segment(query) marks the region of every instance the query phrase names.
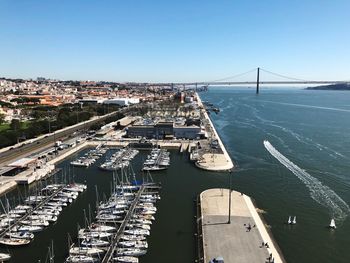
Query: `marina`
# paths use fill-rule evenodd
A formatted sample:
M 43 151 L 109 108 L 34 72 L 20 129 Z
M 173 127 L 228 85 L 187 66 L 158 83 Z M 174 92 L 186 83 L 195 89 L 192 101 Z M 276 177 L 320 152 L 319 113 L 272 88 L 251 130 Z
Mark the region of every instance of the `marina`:
M 143 166 L 142 170 L 145 171 L 155 171 L 166 170 L 170 165 L 170 153 L 164 149 L 154 148 L 156 149 L 152 149 L 149 155 L 147 155 L 147 158 L 144 163 Z
M 131 160 L 135 158 L 135 157 L 139 152 L 138 150 L 129 148 L 122 148 L 113 154 L 110 158 L 106 159 L 106 161 L 99 166 L 101 170 L 113 171 L 121 169 L 126 167 L 130 165 Z
M 129 184 L 131 178 L 123 180 L 129 175 L 125 173 L 120 179 L 121 184 L 114 184 L 115 187 L 108 201 L 99 203 L 97 207 L 96 221 L 91 223 L 83 229 L 79 229 L 78 234 L 79 241 L 76 247 L 74 244 L 70 246 L 69 255 L 65 262 L 69 263 L 78 262 L 138 262 L 138 257 L 146 254 L 148 246 L 146 239 L 150 234 L 151 225 L 157 210 L 155 206 L 156 201 L 160 198 L 158 193 L 160 186 L 155 183 L 149 182 L 150 176 L 144 176 L 142 184 L 138 185 Z
M 103 147 L 104 146 L 100 144 L 94 149 L 89 150 L 84 156 L 82 156 L 75 160 L 70 162 L 71 165 L 81 167 L 87 167 L 91 165 L 96 162 L 96 161 L 106 153 L 107 149 Z
M 34 238 L 33 233 L 40 232 L 51 223 L 56 222 L 60 213 L 64 207 L 73 202 L 82 191 L 86 190 L 86 186 L 82 184 L 70 184 L 66 185 L 62 184 L 49 184 L 40 190 L 40 194 L 36 195 L 31 195 L 25 198 L 24 204 L 17 204 L 14 208 L 10 208 L 8 200 L 6 205 L 5 214 L 0 215 L 0 244 L 8 246 L 17 246 L 28 245 Z

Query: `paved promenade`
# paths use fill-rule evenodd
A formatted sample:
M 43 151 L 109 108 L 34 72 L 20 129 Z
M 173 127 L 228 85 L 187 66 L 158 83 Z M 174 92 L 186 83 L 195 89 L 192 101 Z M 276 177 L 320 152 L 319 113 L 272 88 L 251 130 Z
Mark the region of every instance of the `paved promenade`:
M 228 225 L 229 189 L 210 189 L 201 193 L 200 198 L 201 208 L 202 236 L 204 256 L 204 262 L 207 263 L 214 258 L 220 256 L 224 258 L 225 263 L 262 263 L 269 262 L 270 253 L 273 255 L 270 262 L 281 263 L 285 263 L 284 259 L 279 253 L 274 244 L 272 238 L 267 231 L 252 202 L 249 197 L 238 192 L 232 190 L 231 203 L 231 223 Z M 268 247 L 261 245 L 267 243 Z
M 224 145 L 221 140 L 219 135 L 216 130 L 210 118 L 207 113 L 203 104 L 198 94 L 196 94 L 197 96 L 197 101 L 199 106 L 203 108 L 202 113 L 204 117 L 208 122 L 211 128 L 210 128 L 214 136 L 218 141 L 218 143 L 223 153 L 210 153 L 204 154 L 200 160 L 196 162 L 196 166 L 202 169 L 212 171 L 227 171 L 233 169 L 234 167 L 233 163 Z

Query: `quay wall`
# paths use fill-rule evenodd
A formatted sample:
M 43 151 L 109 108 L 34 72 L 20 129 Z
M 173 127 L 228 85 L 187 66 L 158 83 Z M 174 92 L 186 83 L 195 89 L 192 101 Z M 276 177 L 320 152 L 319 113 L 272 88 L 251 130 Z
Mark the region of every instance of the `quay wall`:
M 224 158 L 227 161 L 225 162 L 216 161 L 218 162 L 213 166 L 204 165 L 199 162 L 196 162 L 196 166 L 202 169 L 213 171 L 225 171 L 230 170 L 234 168 L 234 165 L 222 141 L 213 124 L 208 114 L 209 113 L 207 113 L 198 93 L 196 93 L 197 101 L 199 106 L 203 108 L 202 112 L 203 114 L 205 119 L 207 119 L 215 136 L 218 141 L 220 147 L 223 152 Z
M 218 256 L 222 256 L 225 262 L 255 263 L 266 262 L 271 254 L 275 263 L 286 263 L 286 262 L 278 246 L 271 233 L 267 230 L 266 226 L 257 211 L 251 198 L 242 193 L 231 191 L 231 196 L 228 189 L 216 189 L 207 189 L 199 195 L 197 207 L 197 213 L 198 257 L 198 262 L 206 263 Z M 229 213 L 229 204 L 231 204 L 231 209 Z M 269 244 L 266 246 L 261 244 Z M 231 202 L 228 201 L 231 197 Z

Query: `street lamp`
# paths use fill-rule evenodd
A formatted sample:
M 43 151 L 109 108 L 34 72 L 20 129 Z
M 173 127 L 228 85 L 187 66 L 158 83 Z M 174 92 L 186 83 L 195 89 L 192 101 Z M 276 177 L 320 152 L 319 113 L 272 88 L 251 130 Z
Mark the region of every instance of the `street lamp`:
M 232 192 L 231 187 L 232 189 L 231 184 L 231 177 L 232 171 L 230 168 L 229 173 L 229 209 L 228 220 L 228 224 L 232 223 L 231 222 L 231 194 Z

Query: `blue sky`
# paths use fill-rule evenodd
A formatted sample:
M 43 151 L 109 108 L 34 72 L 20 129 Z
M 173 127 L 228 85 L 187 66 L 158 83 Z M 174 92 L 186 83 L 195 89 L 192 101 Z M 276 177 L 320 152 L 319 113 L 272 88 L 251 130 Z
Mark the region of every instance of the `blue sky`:
M 110 0 L 48 0 L 0 0 L 0 76 L 8 77 L 33 78 L 40 76 L 49 78 L 124 81 L 203 81 L 220 79 L 246 71 L 259 66 L 278 73 L 302 79 L 325 79 L 350 80 L 350 0 L 343 0 L 274 0 L 255 1 L 249 0 L 211 1 L 194 1 Z M 252 80 L 256 77 L 252 73 L 239 80 Z M 274 77 L 262 74 L 262 79 L 272 79 Z

